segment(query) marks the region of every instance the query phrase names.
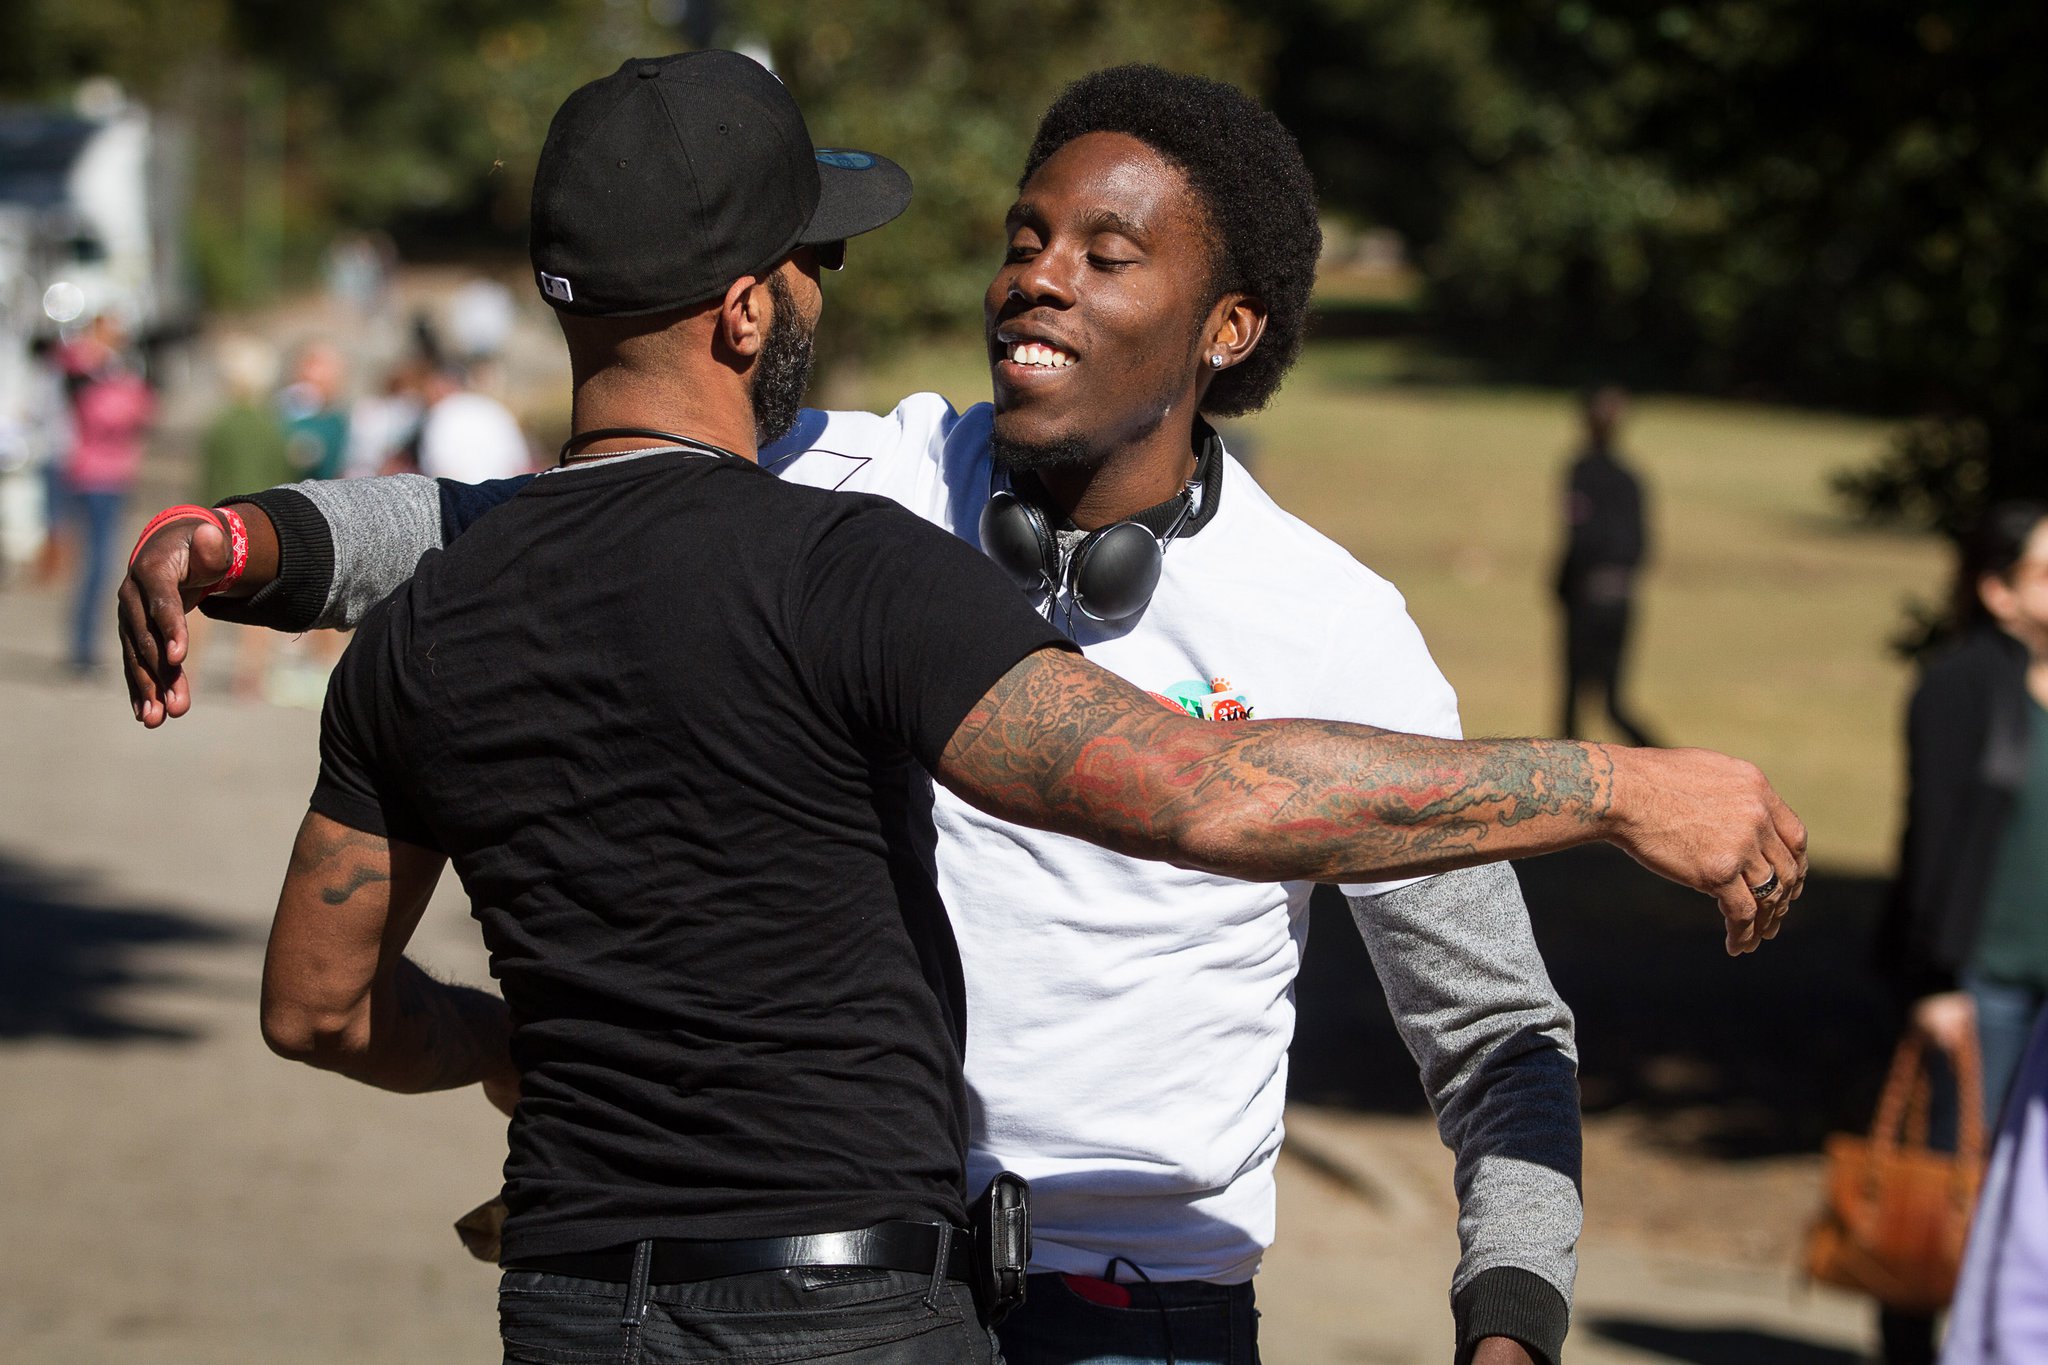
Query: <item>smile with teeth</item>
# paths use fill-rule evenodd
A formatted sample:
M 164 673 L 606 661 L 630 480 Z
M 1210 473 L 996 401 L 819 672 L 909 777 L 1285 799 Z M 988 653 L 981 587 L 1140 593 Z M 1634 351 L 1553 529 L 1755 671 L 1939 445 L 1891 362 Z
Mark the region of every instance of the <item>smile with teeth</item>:
M 1017 365 L 1045 368 L 1062 368 L 1076 364 L 1075 357 L 1053 346 L 1033 341 L 1007 341 L 1005 345 L 1006 358 Z

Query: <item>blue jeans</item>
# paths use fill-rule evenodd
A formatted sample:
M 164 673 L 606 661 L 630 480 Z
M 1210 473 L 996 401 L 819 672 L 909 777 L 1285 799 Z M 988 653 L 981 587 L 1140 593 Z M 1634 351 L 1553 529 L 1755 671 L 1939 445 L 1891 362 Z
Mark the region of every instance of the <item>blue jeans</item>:
M 500 1278 L 500 1324 L 506 1365 L 673 1365 L 736 1361 L 768 1365 L 829 1359 L 836 1365 L 1003 1365 L 992 1334 L 982 1323 L 967 1285 L 941 1281 L 934 1296 L 931 1277 L 888 1270 L 849 1269 L 777 1270 L 673 1284 L 633 1286 L 511 1269 Z
M 1129 1293 L 1129 1307 L 1099 1304 L 1082 1297 L 1058 1274 L 1031 1274 L 1025 1303 L 1002 1321 L 1000 1332 L 1005 1359 L 1012 1365 L 1162 1365 L 1170 1357 L 1179 1365 L 1257 1365 L 1256 1312 L 1251 1284 L 1221 1285 L 1202 1282 L 1165 1282 L 1156 1286 L 1126 1281 L 1117 1286 Z
M 124 495 L 118 492 L 74 491 L 70 493 L 71 506 L 81 532 L 80 585 L 73 612 L 70 662 L 77 668 L 91 667 L 97 660 L 98 625 L 103 625 L 113 618 L 113 602 L 108 593 L 108 583 L 117 549 L 115 541 Z
M 1996 982 L 1968 973 L 1961 983 L 1974 1004 L 1981 1061 L 1987 1144 L 1989 1130 L 1994 1129 L 2006 1097 L 2019 1070 L 2035 1021 L 2044 1005 L 2044 996 L 2030 987 Z

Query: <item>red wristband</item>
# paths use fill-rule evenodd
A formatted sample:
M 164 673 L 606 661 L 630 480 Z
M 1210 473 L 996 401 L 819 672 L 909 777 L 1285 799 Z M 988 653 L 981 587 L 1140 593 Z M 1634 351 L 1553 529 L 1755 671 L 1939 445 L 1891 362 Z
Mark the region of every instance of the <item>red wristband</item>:
M 230 563 L 222 579 L 206 588 L 200 595 L 205 596 L 221 591 L 238 580 L 246 570 L 249 550 L 248 534 L 245 521 L 231 507 L 207 508 L 191 504 L 181 504 L 160 511 L 146 525 L 138 537 L 128 562 L 131 566 L 148 540 L 165 526 L 185 520 L 208 520 L 221 527 L 229 542 Z
M 207 590 L 207 595 L 219 592 L 231 586 L 241 578 L 247 568 L 250 544 L 245 521 L 230 505 L 215 509 L 224 521 L 229 541 L 230 563 L 225 575 Z

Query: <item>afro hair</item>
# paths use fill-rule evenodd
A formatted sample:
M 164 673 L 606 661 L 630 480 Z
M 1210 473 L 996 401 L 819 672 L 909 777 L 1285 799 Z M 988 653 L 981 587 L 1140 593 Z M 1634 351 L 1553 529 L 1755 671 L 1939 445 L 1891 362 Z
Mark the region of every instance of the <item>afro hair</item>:
M 1065 144 L 1092 132 L 1114 132 L 1140 139 L 1183 172 L 1221 242 L 1212 267 L 1212 300 L 1234 291 L 1257 297 L 1267 309 L 1266 327 L 1258 345 L 1243 362 L 1219 373 L 1210 388 L 1202 411 L 1213 416 L 1239 416 L 1261 409 L 1277 390 L 1300 352 L 1322 240 L 1314 184 L 1294 138 L 1275 116 L 1234 86 L 1145 64 L 1128 64 L 1098 71 L 1072 83 L 1046 111 L 1028 153 L 1020 187 Z

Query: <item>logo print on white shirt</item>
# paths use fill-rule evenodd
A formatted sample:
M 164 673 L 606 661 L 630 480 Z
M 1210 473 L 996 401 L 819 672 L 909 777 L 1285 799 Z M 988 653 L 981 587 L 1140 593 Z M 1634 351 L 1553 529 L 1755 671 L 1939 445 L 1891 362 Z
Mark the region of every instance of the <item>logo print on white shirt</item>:
M 1219 676 L 1205 681 L 1192 679 L 1176 683 L 1153 695 L 1199 719 L 1217 721 L 1237 721 L 1253 718 L 1253 708 L 1246 694 L 1232 688 L 1227 678 Z

